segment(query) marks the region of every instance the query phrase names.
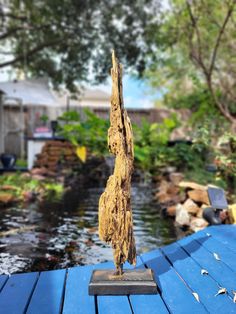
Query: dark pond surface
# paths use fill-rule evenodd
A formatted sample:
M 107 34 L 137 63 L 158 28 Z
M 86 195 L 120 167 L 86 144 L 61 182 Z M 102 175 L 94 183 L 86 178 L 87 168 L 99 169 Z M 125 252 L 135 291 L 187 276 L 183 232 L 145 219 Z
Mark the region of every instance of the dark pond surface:
M 109 260 L 112 260 L 112 252 L 111 248 L 100 241 L 98 235 L 97 229 L 98 221 L 98 200 L 103 190 L 102 188 L 92 188 L 85 191 L 80 191 L 67 193 L 63 200 L 58 203 L 32 204 L 26 208 L 17 208 L 1 209 L 0 216 L 0 273 L 12 273 L 26 271 L 38 271 L 50 269 L 55 269 L 77 265 L 92 264 Z M 149 203 L 152 198 L 150 187 L 136 186 L 132 188 L 132 201 L 135 235 L 137 250 L 137 254 L 151 250 L 176 240 L 176 235 L 174 226 L 172 221 L 161 217 L 159 206 L 154 203 Z

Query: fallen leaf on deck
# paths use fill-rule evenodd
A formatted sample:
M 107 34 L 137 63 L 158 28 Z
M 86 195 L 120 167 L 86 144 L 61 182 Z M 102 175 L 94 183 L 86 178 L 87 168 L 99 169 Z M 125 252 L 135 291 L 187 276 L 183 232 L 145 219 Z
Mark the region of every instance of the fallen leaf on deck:
M 225 288 L 220 288 L 215 296 L 219 296 L 218 295 L 227 293 L 227 289 Z
M 206 274 L 207 276 L 208 272 L 208 271 L 204 269 L 201 269 L 201 275 L 205 275 Z
M 195 292 L 192 293 L 195 298 L 198 302 L 200 302 L 199 295 Z
M 213 257 L 214 256 L 216 260 L 220 261 L 220 258 L 218 254 L 217 253 L 213 253 Z

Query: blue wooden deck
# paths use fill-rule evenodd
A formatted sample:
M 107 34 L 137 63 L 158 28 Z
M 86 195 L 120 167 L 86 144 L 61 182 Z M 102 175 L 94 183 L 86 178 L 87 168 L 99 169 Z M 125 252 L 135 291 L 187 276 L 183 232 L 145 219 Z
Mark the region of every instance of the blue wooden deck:
M 22 313 L 41 314 L 84 314 L 89 313 L 119 314 L 133 313 L 137 314 L 172 313 L 188 314 L 199 313 L 220 313 L 224 314 L 236 313 L 236 304 L 233 300 L 236 289 L 236 225 L 230 225 L 210 227 L 165 247 L 149 252 L 138 257 L 137 267 L 148 267 L 153 269 L 156 281 L 160 290 L 160 294 L 154 295 L 94 296 L 88 296 L 88 285 L 92 270 L 113 267 L 113 263 L 107 263 L 91 266 L 74 267 L 70 269 L 30 273 L 16 274 L 9 277 L 5 275 L 0 276 L 0 314 L 18 314 Z M 227 293 L 216 295 L 221 287 L 227 288 Z M 201 274 L 202 269 L 207 270 L 208 274 Z M 199 296 L 199 302 L 194 296 L 194 292 Z

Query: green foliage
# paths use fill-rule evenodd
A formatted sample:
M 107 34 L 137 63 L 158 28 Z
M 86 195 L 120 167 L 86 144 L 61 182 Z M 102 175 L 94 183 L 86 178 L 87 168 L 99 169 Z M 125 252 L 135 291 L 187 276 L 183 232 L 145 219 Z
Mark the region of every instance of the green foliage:
M 209 126 L 210 121 L 208 119 L 207 122 L 201 126 L 197 128 L 193 134 L 193 149 L 197 151 L 200 154 L 205 154 L 210 148 L 212 140 L 212 133 L 210 129 L 210 124 Z
M 59 184 L 55 182 L 46 182 L 44 185 L 45 194 L 45 198 L 47 199 L 54 200 L 60 200 L 64 191 L 64 188 L 62 184 Z
M 108 154 L 107 143 L 107 131 L 109 127 L 109 122 L 106 120 L 98 117 L 88 109 L 84 109 L 85 118 L 81 119 L 80 115 L 75 111 L 70 111 L 63 114 L 59 119 L 61 122 L 58 128 L 58 134 L 59 134 L 69 140 L 73 145 L 78 146 L 84 146 L 88 148 L 93 154 L 100 155 L 104 155 Z
M 45 114 L 44 114 L 40 116 L 40 119 L 45 125 L 49 119 L 49 117 Z
M 175 115 L 165 119 L 161 123 L 153 123 L 151 124 L 143 120 L 141 126 L 133 125 L 134 141 L 135 165 L 147 173 L 152 174 L 156 174 L 163 168 L 169 166 L 173 166 L 184 173 L 187 179 L 204 184 L 209 183 L 216 184 L 225 188 L 228 181 L 229 170 L 230 168 L 230 175 L 236 176 L 236 152 L 236 137 L 231 134 L 226 134 L 221 138 L 221 142 L 227 142 L 229 146 L 228 152 L 218 150 L 214 142 L 214 135 L 220 134 L 222 130 L 216 128 L 216 126 L 212 126 L 211 120 L 207 120 L 194 131 L 193 136 L 194 139 L 191 145 L 184 142 L 176 142 L 175 145 L 169 146 L 170 133 L 180 124 Z M 61 135 L 63 135 L 74 144 L 89 147 L 91 153 L 99 155 L 103 155 L 108 154 L 107 145 L 107 131 L 109 126 L 109 122 L 99 118 L 91 112 L 86 110 L 84 120 L 82 120 L 78 114 L 74 112 L 67 112 L 59 119 L 65 124 L 60 126 L 61 131 Z M 219 168 L 217 173 L 211 173 L 206 170 L 206 165 L 214 163 L 217 159 Z
M 16 164 L 16 166 L 20 167 L 24 167 L 27 168 L 27 160 L 23 159 L 17 159 Z
M 235 184 L 236 182 L 236 135 L 235 135 L 231 133 L 227 132 L 219 139 L 219 143 L 222 147 L 219 148 L 216 153 L 216 163 L 218 166 L 221 172 L 222 176 L 227 177 L 235 177 Z
M 7 188 L 11 194 L 15 196 L 19 200 L 23 200 L 24 196 L 24 193 L 28 192 L 42 195 L 43 198 L 50 199 L 57 199 L 61 197 L 64 190 L 62 184 L 48 180 L 41 181 L 33 178 L 31 176 L 23 175 L 20 173 L 16 173 L 11 175 L 4 175 L 0 176 L 0 192 L 2 187 L 7 186 Z
M 170 135 L 172 131 L 178 124 L 176 116 L 171 116 L 173 117 L 164 119 L 162 123 L 156 123 L 150 124 L 143 120 L 141 127 L 135 126 L 133 127 L 134 131 L 134 144 L 135 160 L 138 166 L 142 169 L 151 172 L 156 171 L 156 169 L 162 167 L 166 164 L 168 156 L 168 152 L 167 145 Z
M 220 0 L 198 1 L 172 0 L 169 2 L 170 10 L 163 10 L 160 24 L 152 27 L 150 36 L 152 43 L 156 48 L 158 57 L 153 59 L 146 74 L 151 86 L 155 89 L 160 88 L 165 91 L 165 97 L 162 104 L 177 108 L 188 108 L 194 112 L 191 122 L 201 121 L 207 115 L 217 123 L 219 117 L 235 123 L 236 75 L 232 68 L 236 60 L 234 51 L 235 43 L 235 21 L 236 13 L 235 8 L 236 4 L 235 1 Z M 156 31 L 157 35 L 153 34 Z
M 87 0 L 62 0 L 20 1 L 16 0 L 6 2 L 1 10 L 1 25 L 0 38 L 1 46 L 9 48 L 9 55 L 13 57 L 6 64 L 5 59 L 0 60 L 0 68 L 9 64 L 24 70 L 26 61 L 29 74 L 37 77 L 42 76 L 51 78 L 52 82 L 57 86 L 62 84 L 72 91 L 76 89 L 76 83 L 91 80 L 90 72 L 94 73 L 94 81 L 103 81 L 108 75 L 111 62 L 111 50 L 115 49 L 123 64 L 132 68 L 141 74 L 145 67 L 145 53 L 151 50 L 151 46 L 146 43 L 146 29 L 156 10 L 156 6 L 151 10 L 143 10 L 144 6 L 152 6 L 153 0 L 130 1 L 126 0 L 121 1 L 99 0 L 95 1 Z
M 212 173 L 204 169 L 206 168 L 202 167 L 197 167 L 199 168 L 191 169 L 187 169 L 189 170 L 185 172 L 185 179 L 191 181 L 196 182 L 200 184 L 205 185 L 211 184 L 216 185 L 223 188 L 223 189 L 227 189 L 227 184 L 225 180 L 218 174 L 220 173 Z

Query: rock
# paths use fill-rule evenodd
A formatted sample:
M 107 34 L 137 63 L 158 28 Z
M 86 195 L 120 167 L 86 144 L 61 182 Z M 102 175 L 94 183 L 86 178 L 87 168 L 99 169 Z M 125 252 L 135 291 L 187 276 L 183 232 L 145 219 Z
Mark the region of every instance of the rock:
M 197 190 L 206 191 L 207 190 L 207 186 L 201 185 L 194 182 L 181 181 L 178 185 L 179 187 L 193 189 L 193 190 Z
M 223 224 L 228 222 L 229 218 L 230 220 L 228 210 L 225 210 L 225 209 L 219 212 L 221 213 L 219 215 L 221 220 Z
M 57 182 L 64 184 L 65 178 L 64 176 L 61 176 L 57 177 Z
M 184 226 L 189 226 L 190 224 L 190 217 L 187 211 L 181 204 L 177 204 L 176 209 L 176 216 L 175 220 L 179 225 Z
M 171 182 L 175 185 L 177 185 L 183 180 L 184 176 L 182 173 L 174 172 L 170 174 L 169 177 Z
M 164 192 L 161 192 L 157 193 L 155 198 L 161 203 L 166 203 L 171 201 L 172 199 L 171 195 L 168 194 Z
M 198 203 L 203 203 L 209 205 L 210 205 L 210 204 L 207 192 L 206 190 L 199 190 L 195 189 L 197 190 L 192 190 L 187 192 L 187 193 L 189 197 L 189 198 Z
M 23 191 L 21 195 L 22 195 L 22 197 L 25 202 L 33 201 L 37 198 L 36 197 L 35 193 L 34 193 L 30 191 Z
M 41 181 L 45 180 L 45 177 L 41 175 L 32 175 L 32 179 L 36 179 L 35 180 Z
M 169 188 L 169 182 L 165 181 L 167 180 L 162 180 L 159 186 L 159 192 L 161 193 L 163 193 L 161 192 L 166 193 L 168 188 Z
M 190 223 L 190 228 L 195 232 L 196 232 L 203 229 L 208 226 L 208 224 L 206 220 L 202 218 L 192 217 Z
M 180 191 L 179 187 L 176 186 L 172 183 L 170 183 L 167 189 L 167 193 L 174 196 L 174 195 L 178 194 L 179 190 Z
M 54 171 L 52 171 L 48 170 L 47 172 L 47 176 L 52 177 L 56 177 L 57 175 L 58 174 Z
M 0 203 L 2 203 L 6 205 L 7 204 L 11 203 L 15 201 L 15 196 L 10 193 L 4 192 L 5 193 L 0 193 Z
M 187 198 L 187 193 L 186 195 L 185 191 L 179 191 L 178 195 L 179 197 L 179 201 L 180 203 L 184 203 L 185 202 Z
M 176 214 L 176 206 L 175 205 L 167 207 L 166 212 L 167 215 L 171 217 L 174 217 Z
M 17 190 L 17 187 L 9 185 L 3 185 L 2 187 L 1 185 L 1 190 L 6 191 L 12 191 L 10 190 L 14 191 Z
M 175 167 L 169 166 L 162 169 L 163 174 L 164 173 L 168 173 L 167 174 L 171 173 L 176 172 L 177 168 Z
M 19 176 L 22 178 L 30 178 L 31 177 L 30 173 L 26 172 L 27 173 L 23 173 Z
M 200 209 L 195 202 L 190 199 L 187 199 L 183 205 L 183 206 L 187 211 L 189 213 L 193 215 L 196 215 Z
M 30 171 L 31 175 L 39 175 L 44 176 L 42 175 L 47 175 L 48 169 L 44 167 L 40 167 L 42 168 L 34 168 Z
M 198 210 L 196 217 L 200 218 L 204 217 L 202 216 L 203 214 L 203 207 L 199 208 L 199 212 Z

